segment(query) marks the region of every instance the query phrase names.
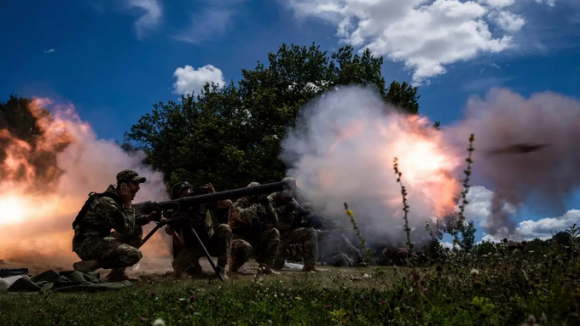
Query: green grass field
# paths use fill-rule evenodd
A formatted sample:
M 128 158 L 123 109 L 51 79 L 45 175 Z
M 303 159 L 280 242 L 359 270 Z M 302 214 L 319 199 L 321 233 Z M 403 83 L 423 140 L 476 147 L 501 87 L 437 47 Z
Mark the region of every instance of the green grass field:
M 132 287 L 113 292 L 67 294 L 59 293 L 38 294 L 22 293 L 5 293 L 0 295 L 0 325 L 151 325 L 158 317 L 168 325 L 446 325 L 580 325 L 580 280 L 578 252 L 562 246 L 553 245 L 541 250 L 518 250 L 514 251 L 492 250 L 486 254 L 461 258 L 449 257 L 443 261 L 422 267 L 374 267 L 343 269 L 327 268 L 327 272 L 315 274 L 290 271 L 278 275 L 230 277 L 225 283 L 215 279 L 175 281 L 168 277 L 152 276 L 137 283 Z

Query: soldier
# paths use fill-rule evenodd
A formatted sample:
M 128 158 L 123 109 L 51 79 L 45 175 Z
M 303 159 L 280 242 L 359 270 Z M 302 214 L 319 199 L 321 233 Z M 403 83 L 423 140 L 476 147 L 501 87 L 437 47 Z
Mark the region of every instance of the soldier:
M 299 227 L 304 224 L 303 220 L 306 215 L 306 211 L 298 203 L 294 198 L 295 194 L 294 189 L 288 189 L 283 191 L 273 193 L 268 197 L 268 201 L 273 205 L 279 220 L 276 227 L 280 232 L 280 243 L 274 264 L 274 269 L 282 269 L 289 252 L 289 248 L 291 244 L 298 244 L 302 246 L 304 263 L 303 271 L 307 272 L 310 271 L 315 272 L 319 271 L 315 266 L 318 259 L 318 239 L 316 230 L 311 227 Z M 288 180 L 289 178 L 283 179 Z
M 215 255 L 218 259 L 217 266 L 225 280 L 227 279 L 226 266 L 230 253 L 232 234 L 231 228 L 226 224 L 220 224 L 211 208 L 209 209 L 202 216 L 204 224 L 202 230 L 204 234 L 199 234 L 200 231 L 196 227 L 196 231 L 210 255 Z M 203 250 L 197 243 L 192 232 L 187 230 L 187 226 L 173 228 L 168 225 L 165 230 L 167 234 L 172 235 L 175 244 L 174 248 L 179 250 L 173 262 L 173 266 L 176 278 L 180 278 L 186 274 L 197 275 L 202 274 L 202 270 L 199 260 L 204 255 Z M 172 199 L 177 199 L 190 196 L 193 194 L 190 184 L 186 182 L 181 182 L 174 185 L 172 189 Z M 232 203 L 231 200 L 221 200 L 213 207 L 214 209 L 231 207 Z M 176 214 L 185 214 L 194 219 L 201 217 L 191 210 L 179 213 Z M 207 193 L 214 193 L 215 190 L 211 182 L 203 187 Z
M 137 280 L 126 276 L 125 268 L 134 265 L 143 257 L 139 249 L 141 243 L 143 232 L 142 226 L 151 222 L 156 212 L 152 212 L 148 215 L 136 215 L 131 203 L 140 188 L 140 184 L 146 182 L 146 178 L 138 175 L 134 170 L 125 170 L 118 173 L 116 177 L 117 183 L 116 187 L 111 184 L 104 193 L 90 193 L 89 197 L 73 223 L 74 235 L 72 243 L 73 251 L 83 260 L 73 264 L 73 269 L 86 272 L 103 268 L 112 270 L 106 279 L 111 282 L 130 280 Z M 116 231 L 111 233 L 111 228 Z
M 232 228 L 234 239 L 232 243 L 232 257 L 230 265 L 230 271 L 237 272 L 242 265 L 249 260 L 250 256 L 255 255 L 260 268 L 265 274 L 280 274 L 272 270 L 272 267 L 280 240 L 280 236 L 278 230 L 273 227 L 278 221 L 276 213 L 265 196 L 252 196 L 250 197 L 244 197 L 236 201 L 233 205 L 234 209 L 230 210 L 229 224 Z M 248 187 L 261 185 L 256 182 L 251 182 Z

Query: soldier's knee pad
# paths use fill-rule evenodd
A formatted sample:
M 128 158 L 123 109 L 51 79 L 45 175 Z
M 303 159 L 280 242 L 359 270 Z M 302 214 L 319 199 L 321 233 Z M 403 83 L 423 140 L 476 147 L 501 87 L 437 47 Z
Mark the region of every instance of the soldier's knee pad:
M 230 226 L 226 224 L 221 224 L 217 226 L 215 232 L 221 234 L 227 234 L 231 235 L 233 234 Z
M 280 233 L 278 229 L 274 228 L 271 228 L 266 231 L 265 232 L 269 238 L 276 240 L 279 240 L 280 238 Z
M 131 251 L 127 253 L 128 259 L 128 260 L 132 262 L 131 265 L 133 265 L 139 262 L 142 258 L 142 253 L 140 250 L 136 249 Z

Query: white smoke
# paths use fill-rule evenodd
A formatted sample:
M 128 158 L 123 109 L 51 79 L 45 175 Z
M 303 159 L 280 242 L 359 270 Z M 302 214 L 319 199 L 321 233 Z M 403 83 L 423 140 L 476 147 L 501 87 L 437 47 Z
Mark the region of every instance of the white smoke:
M 372 89 L 352 86 L 337 89 L 324 94 L 304 107 L 299 114 L 296 127 L 290 130 L 282 143 L 282 159 L 291 167 L 287 173 L 296 178 L 305 200 L 311 203 L 313 211 L 330 218 L 345 219 L 346 215 L 343 203 L 348 203 L 368 242 L 404 243 L 402 200 L 401 189 L 393 168 L 393 161 L 396 156 L 403 174 L 402 181 L 408 192 L 408 203 L 410 207 L 409 224 L 421 234 L 426 221 L 435 222 L 437 205 L 448 204 L 447 213 L 454 208 L 453 197 L 459 191 L 458 184 L 449 175 L 462 161 L 446 155 L 445 148 L 437 132 L 425 118 L 417 120 L 398 112 L 394 107 L 389 105 Z

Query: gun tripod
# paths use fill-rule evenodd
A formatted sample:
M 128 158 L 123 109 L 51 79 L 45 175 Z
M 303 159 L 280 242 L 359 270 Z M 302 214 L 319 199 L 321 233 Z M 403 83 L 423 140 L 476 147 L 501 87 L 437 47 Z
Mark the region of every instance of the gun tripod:
M 194 227 L 191 223 L 187 223 L 190 219 L 180 218 L 173 220 L 170 218 L 165 220 L 159 221 L 155 221 L 156 225 L 154 229 L 149 232 L 146 237 L 142 241 L 140 248 L 152 237 L 155 232 L 167 224 L 172 225 L 178 225 L 184 227 L 191 228 L 190 231 L 192 232 L 194 241 L 201 249 L 204 255 L 207 259 L 214 271 L 221 281 L 225 281 L 222 272 L 222 267 L 216 266 L 203 242 L 196 231 Z

